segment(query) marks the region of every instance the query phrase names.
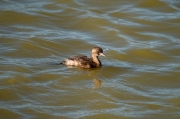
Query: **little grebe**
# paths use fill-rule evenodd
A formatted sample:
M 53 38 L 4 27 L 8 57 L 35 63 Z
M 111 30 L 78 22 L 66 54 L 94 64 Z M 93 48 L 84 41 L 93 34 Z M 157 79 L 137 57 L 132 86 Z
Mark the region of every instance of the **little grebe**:
M 97 47 L 97 46 L 93 48 L 92 51 L 92 56 L 93 57 L 89 58 L 86 56 L 77 56 L 71 57 L 60 63 L 68 66 L 76 66 L 84 68 L 94 68 L 102 66 L 101 62 L 98 57 L 99 56 L 105 56 L 103 53 L 103 49 L 99 47 Z

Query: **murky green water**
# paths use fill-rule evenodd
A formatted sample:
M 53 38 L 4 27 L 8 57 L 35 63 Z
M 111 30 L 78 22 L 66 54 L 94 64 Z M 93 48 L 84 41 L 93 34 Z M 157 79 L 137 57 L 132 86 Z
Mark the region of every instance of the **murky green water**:
M 139 1 L 130 0 L 126 1 L 122 0 L 45 0 L 15 0 L 2 0 L 0 3 L 0 119 L 86 119 L 180 119 L 180 33 L 180 0 L 137 0 Z M 100 58 L 103 65 L 101 68 L 93 69 L 72 68 L 56 64 L 71 56 L 82 54 L 90 56 L 91 50 L 96 45 L 103 48 L 106 57 Z

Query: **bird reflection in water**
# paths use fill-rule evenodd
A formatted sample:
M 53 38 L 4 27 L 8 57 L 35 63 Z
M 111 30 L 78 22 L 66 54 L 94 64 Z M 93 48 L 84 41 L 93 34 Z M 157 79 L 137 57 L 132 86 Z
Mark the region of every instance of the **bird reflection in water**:
M 96 78 L 95 78 L 97 73 L 99 72 L 100 69 L 101 71 L 101 67 L 91 70 L 89 70 L 88 76 L 92 77 L 93 79 L 93 85 L 92 90 L 98 88 L 100 88 L 102 85 L 102 81 Z
M 95 89 L 101 87 L 102 81 L 98 79 L 94 78 L 93 80 L 94 86 L 92 89 Z

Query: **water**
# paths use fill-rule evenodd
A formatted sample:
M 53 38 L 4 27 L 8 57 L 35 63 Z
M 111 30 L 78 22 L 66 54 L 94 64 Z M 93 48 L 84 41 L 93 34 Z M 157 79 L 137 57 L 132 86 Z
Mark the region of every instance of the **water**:
M 101 1 L 93 0 L 38 0 L 29 1 L 19 0 L 2 0 L 0 3 L 0 97 L 0 119 L 73 119 L 113 119 L 117 118 L 124 119 L 180 119 L 180 34 L 180 0 L 141 0 L 137 1 L 131 0 L 127 1 L 119 0 L 105 0 Z M 68 57 L 80 54 L 84 54 L 90 56 L 91 48 L 96 45 L 103 47 L 106 57 L 100 58 L 103 64 L 102 68 L 90 69 L 75 68 L 58 65 L 56 64 Z

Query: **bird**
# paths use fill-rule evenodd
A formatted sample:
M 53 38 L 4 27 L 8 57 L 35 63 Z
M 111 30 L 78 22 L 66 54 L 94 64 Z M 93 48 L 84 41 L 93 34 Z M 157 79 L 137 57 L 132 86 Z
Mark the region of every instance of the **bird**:
M 84 68 L 88 69 L 90 68 L 94 68 L 101 67 L 102 65 L 102 64 L 98 57 L 100 56 L 104 56 L 105 58 L 104 52 L 103 54 L 103 49 L 97 46 L 96 46 L 94 47 L 93 48 L 91 54 L 92 57 L 89 58 L 89 57 L 81 55 L 80 56 L 76 56 L 70 57 L 60 63 L 61 64 L 68 66 L 75 66 Z

